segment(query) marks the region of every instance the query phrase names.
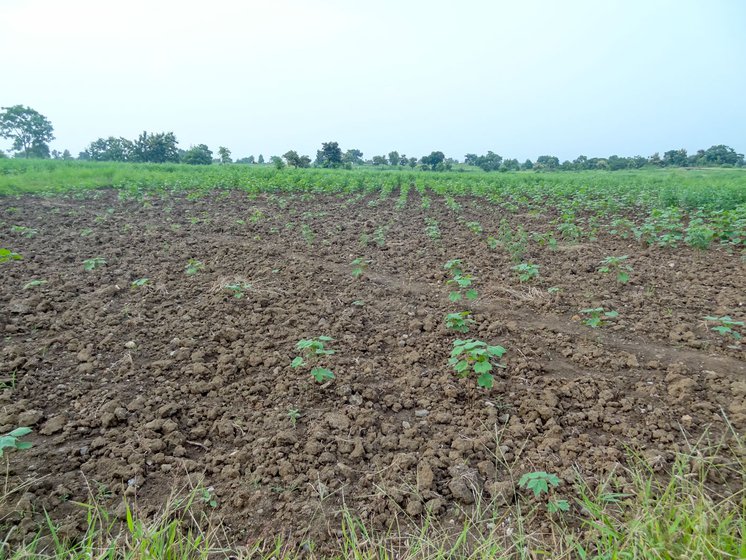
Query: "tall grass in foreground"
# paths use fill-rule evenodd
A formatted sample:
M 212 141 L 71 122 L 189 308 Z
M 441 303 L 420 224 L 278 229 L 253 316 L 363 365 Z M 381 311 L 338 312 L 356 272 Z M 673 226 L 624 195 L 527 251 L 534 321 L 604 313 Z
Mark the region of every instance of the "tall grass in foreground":
M 735 493 L 728 493 L 722 477 L 746 481 L 744 446 L 739 440 L 737 447 L 706 458 L 700 450 L 678 455 L 670 471 L 659 475 L 645 460 L 635 458 L 625 474 L 631 482 L 625 494 L 612 491 L 607 483 L 596 484 L 593 490 L 581 480 L 576 486 L 576 500 L 572 512 L 546 519 L 543 508 L 519 497 L 512 506 L 499 506 L 480 499 L 459 525 L 425 518 L 416 530 L 404 515 L 395 529 L 382 533 L 370 530 L 349 512 L 343 514 L 340 540 L 320 552 L 309 542 L 299 548 L 281 539 L 256 541 L 242 546 L 230 545 L 221 526 L 202 516 L 193 515 L 194 492 L 185 498 L 171 497 L 156 518 L 144 519 L 127 503 L 125 521 L 118 521 L 96 502 L 80 507 L 87 520 L 87 531 L 75 540 L 63 538 L 51 518 L 32 541 L 12 546 L 11 534 L 6 535 L 0 553 L 1 559 L 59 558 L 74 559 L 182 559 L 241 558 L 263 560 L 338 559 L 367 560 L 422 560 L 555 559 L 606 560 L 729 559 L 746 558 L 746 499 L 742 483 Z

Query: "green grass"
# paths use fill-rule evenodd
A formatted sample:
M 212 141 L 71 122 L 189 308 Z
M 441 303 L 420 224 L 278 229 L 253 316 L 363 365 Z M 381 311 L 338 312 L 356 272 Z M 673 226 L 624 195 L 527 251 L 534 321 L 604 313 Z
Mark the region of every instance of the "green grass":
M 172 495 L 159 514 L 147 519 L 138 516 L 137 508 L 127 503 L 123 522 L 118 520 L 100 503 L 78 504 L 87 529 L 76 539 L 63 538 L 56 524 L 49 517 L 36 538 L 24 543 L 9 545 L 12 531 L 5 537 L 0 553 L 1 559 L 59 558 L 170 559 L 245 558 L 267 560 L 333 559 L 376 560 L 489 560 L 525 560 L 541 558 L 595 560 L 663 560 L 686 559 L 720 560 L 746 558 L 746 498 L 742 481 L 729 490 L 720 480 L 746 481 L 744 445 L 737 438 L 730 448 L 695 449 L 687 454 L 679 454 L 669 472 L 658 473 L 646 460 L 632 457 L 629 468 L 591 486 L 579 477 L 575 487 L 563 490 L 566 496 L 574 495 L 569 513 L 549 515 L 541 502 L 520 491 L 511 505 L 490 503 L 484 496 L 455 523 L 439 522 L 430 516 L 415 522 L 402 513 L 388 532 L 372 531 L 347 511 L 343 512 L 339 527 L 342 538 L 321 548 L 308 541 L 290 542 L 277 539 L 254 540 L 239 546 L 229 541 L 229 532 L 199 508 L 199 488 L 180 499 Z

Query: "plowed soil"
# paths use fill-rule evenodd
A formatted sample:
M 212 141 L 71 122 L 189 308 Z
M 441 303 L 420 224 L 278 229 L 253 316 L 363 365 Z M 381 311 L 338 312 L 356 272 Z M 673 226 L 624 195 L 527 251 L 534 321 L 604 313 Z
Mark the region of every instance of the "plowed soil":
M 374 195 L 258 196 L 233 191 L 192 200 L 182 197 L 119 200 L 115 191 L 99 191 L 85 198 L 18 198 L 2 217 L 3 245 L 22 253 L 24 260 L 0 264 L 0 309 L 2 401 L 0 432 L 22 425 L 33 427 L 31 450 L 10 454 L 10 485 L 28 484 L 9 506 L 16 511 L 5 523 L 17 524 L 16 539 L 32 534 L 45 511 L 64 524 L 63 534 L 75 534 L 84 518 L 75 503 L 95 496 L 121 514 L 122 495 L 133 497 L 144 512 L 157 509 L 173 487 L 202 482 L 216 502 L 215 511 L 237 542 L 275 533 L 321 541 L 334 536 L 343 504 L 372 527 L 385 527 L 396 515 L 415 519 L 428 510 L 445 519 L 474 502 L 476 493 L 507 503 L 514 499 L 514 474 L 543 469 L 570 483 L 580 474 L 590 482 L 614 475 L 624 487 L 623 465 L 637 452 L 661 470 L 705 432 L 716 438 L 728 431 L 724 415 L 736 431 L 746 428 L 746 364 L 742 343 L 711 331 L 703 316 L 727 314 L 739 321 L 746 315 L 746 269 L 738 254 L 715 250 L 646 248 L 602 231 L 596 240 L 548 248 L 529 242 L 524 260 L 539 265 L 539 277 L 521 284 L 507 251 L 486 244 L 503 219 L 530 232 L 547 232 L 552 215 L 513 215 L 475 199 L 459 200 L 464 210 L 454 212 L 436 195 L 426 210 L 413 190 L 404 209 Z M 508 349 L 492 390 L 479 389 L 474 377 L 458 378 L 447 364 L 453 340 L 464 336 L 445 329 L 444 314 L 469 308 L 476 323 L 468 335 Z M 337 377 L 318 385 L 305 369 L 290 369 L 298 339 L 328 335 L 335 353 L 323 362 Z M 460 257 L 481 296 L 474 302 L 451 304 L 444 262 Z M 607 255 L 628 255 L 633 270 L 626 285 L 596 270 Z M 596 330 L 582 324 L 578 310 L 601 306 L 620 315 Z M 350 262 L 360 256 L 370 262 L 362 278 L 353 279 Z M 94 271 L 84 271 L 83 260 L 101 256 L 107 263 Z M 205 268 L 191 277 L 184 272 L 188 259 L 201 260 Z M 235 282 L 247 283 L 241 299 L 222 287 Z M 15 224 L 39 230 L 32 238 L 10 229 Z M 437 220 L 441 238 L 427 235 L 428 220 Z M 464 224 L 477 220 L 485 231 L 476 235 Z M 130 284 L 140 277 L 150 281 L 138 289 Z M 47 283 L 24 289 L 35 278 Z

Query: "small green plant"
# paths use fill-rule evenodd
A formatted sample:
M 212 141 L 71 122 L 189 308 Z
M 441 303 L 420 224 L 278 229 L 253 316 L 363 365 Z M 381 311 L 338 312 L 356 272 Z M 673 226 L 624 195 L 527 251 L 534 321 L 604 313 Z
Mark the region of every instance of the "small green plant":
M 453 277 L 446 282 L 449 285 L 455 285 L 459 289 L 449 292 L 449 300 L 454 303 L 461 300 L 464 297 L 469 300 L 473 300 L 477 298 L 478 294 L 477 290 L 471 287 L 473 280 L 473 276 L 464 273 L 461 267 L 462 263 L 460 259 L 454 259 L 447 262 L 443 267 L 450 272 Z
M 511 268 L 511 269 L 517 272 L 519 276 L 520 282 L 526 282 L 531 280 L 539 275 L 539 268 L 537 265 L 529 263 L 522 263 Z
M 106 264 L 108 262 L 104 258 L 100 257 L 94 257 L 94 258 L 83 260 L 83 267 L 85 271 L 92 271 L 97 269 Z
M 259 209 L 254 209 L 254 210 L 249 219 L 250 223 L 257 223 L 262 220 L 266 217 L 264 213 Z
M 203 270 L 205 266 L 202 262 L 194 258 L 190 258 L 187 263 L 185 270 L 186 275 L 194 275 Z
M 28 238 L 32 238 L 38 234 L 38 230 L 24 226 L 15 225 L 11 227 L 11 231 L 15 233 L 19 233 Z
M 46 284 L 48 282 L 45 280 L 36 280 L 36 279 L 28 282 L 23 286 L 23 290 L 26 290 L 41 286 L 42 285 Z
M 581 309 L 580 312 L 588 317 L 582 322 L 592 328 L 596 328 L 604 325 L 606 319 L 615 319 L 618 315 L 618 311 L 605 311 L 603 307 L 598 307 L 596 308 Z
M 131 283 L 131 287 L 134 288 L 139 288 L 144 286 L 150 282 L 149 278 L 140 278 L 135 280 Z
M 250 283 L 246 282 L 235 282 L 223 285 L 223 288 L 231 293 L 235 299 L 241 299 L 245 296 L 245 291 L 249 290 L 253 287 Z
M 351 263 L 353 269 L 351 273 L 354 278 L 358 278 L 363 275 L 368 266 L 369 263 L 361 257 L 354 259 Z
M 292 409 L 288 409 L 287 415 L 290 420 L 292 427 L 296 426 L 297 422 L 301 415 L 299 410 L 291 408 Z
M 553 295 L 559 293 L 560 289 L 560 288 L 556 286 L 552 286 L 547 289 L 547 292 Z
M 541 471 L 538 471 L 524 474 L 519 480 L 519 487 L 533 492 L 535 499 L 544 494 L 550 495 L 553 490 L 560 485 L 560 479 L 554 474 Z M 570 508 L 568 501 L 563 499 L 550 499 L 547 504 L 547 509 L 550 513 L 567 512 Z
M 315 234 L 309 225 L 304 222 L 301 226 L 301 233 L 307 245 L 311 246 L 315 239 Z
M 212 508 L 217 507 L 218 503 L 214 495 L 214 487 L 209 487 L 207 488 L 199 488 L 199 497 L 202 502 Z
M 90 236 L 93 232 L 93 229 L 89 228 L 83 228 L 85 229 L 81 230 L 80 235 L 82 237 L 86 237 Z
M 386 243 L 385 236 L 386 232 L 384 226 L 379 226 L 374 233 L 374 241 L 378 247 L 384 247 Z
M 496 237 L 492 236 L 488 236 L 486 242 L 488 246 L 491 250 L 496 250 L 498 247 L 500 243 Z
M 499 359 L 506 353 L 506 349 L 501 346 L 491 346 L 480 340 L 467 339 L 454 341 L 449 363 L 460 377 L 466 377 L 471 369 L 477 376 L 477 382 L 480 387 L 487 388 L 492 388 L 494 384 L 494 378 L 491 372 L 493 368 L 492 359 Z M 496 366 L 504 368 L 503 364 L 497 362 Z
M 25 427 L 19 427 L 0 437 L 0 457 L 3 457 L 5 449 L 25 450 L 32 447 L 32 443 L 20 441 L 18 440 L 32 432 L 31 428 Z
M 618 257 L 610 256 L 605 257 L 601 262 L 601 267 L 597 270 L 602 273 L 608 273 L 615 272 L 616 274 L 617 281 L 622 284 L 626 284 L 629 280 L 629 274 L 633 272 L 633 268 L 624 262 L 628 259 L 628 255 Z
M 471 313 L 468 311 L 464 311 L 460 312 L 447 314 L 445 318 L 446 327 L 461 333 L 467 333 L 469 330 L 469 326 L 476 322 L 470 318 Z
M 475 235 L 479 235 L 483 232 L 483 228 L 481 224 L 480 223 L 476 221 L 471 221 L 473 222 L 468 222 L 465 224 L 470 231 Z
M 329 380 L 334 379 L 334 375 L 332 371 L 319 365 L 318 362 L 325 356 L 333 355 L 336 351 L 326 348 L 325 344 L 334 340 L 330 337 L 326 336 L 320 336 L 314 339 L 302 339 L 297 343 L 296 348 L 304 354 L 304 356 L 298 356 L 292 360 L 291 365 L 292 369 L 308 365 L 312 366 L 311 373 L 312 377 L 319 383 Z
M 426 234 L 429 238 L 433 240 L 437 240 L 441 238 L 441 232 L 437 220 L 430 218 L 425 219 L 427 225 L 425 229 Z
M 736 327 L 743 327 L 745 322 L 739 321 L 734 321 L 731 317 L 726 315 L 721 317 L 709 316 L 704 317 L 705 322 L 706 321 L 717 323 L 711 330 L 716 332 L 722 336 L 728 335 L 732 337 L 736 340 L 740 340 L 743 336 L 733 328 Z
M 6 248 L 0 248 L 0 263 L 7 262 L 13 260 L 22 260 L 23 258 L 21 254 L 12 251 Z

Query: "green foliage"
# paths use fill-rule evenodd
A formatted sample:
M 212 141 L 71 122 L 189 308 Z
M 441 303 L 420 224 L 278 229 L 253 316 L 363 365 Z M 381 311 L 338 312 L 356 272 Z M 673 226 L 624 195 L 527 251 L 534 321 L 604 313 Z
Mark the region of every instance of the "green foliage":
M 217 507 L 218 503 L 215 497 L 213 487 L 209 487 L 205 488 L 198 488 L 199 493 L 198 495 L 201 501 L 206 505 L 212 508 Z
M 480 223 L 476 221 L 472 221 L 466 223 L 467 228 L 474 234 L 476 235 L 480 235 L 483 231 L 483 229 Z
M 433 240 L 439 240 L 441 237 L 441 232 L 437 220 L 427 217 L 429 218 L 425 218 L 426 224 L 425 232 L 428 237 Z
M 134 288 L 139 288 L 144 286 L 149 283 L 149 278 L 141 278 L 134 280 L 130 285 Z
M 445 319 L 446 327 L 461 333 L 467 333 L 469 330 L 469 325 L 475 324 L 474 320 L 470 318 L 471 312 L 467 311 L 461 311 L 463 312 L 450 313 L 446 315 Z
M 580 312 L 588 317 L 582 322 L 592 328 L 596 328 L 605 325 L 605 319 L 613 319 L 619 316 L 617 311 L 605 311 L 603 307 L 598 307 L 596 308 L 589 308 L 580 310 Z
M 736 340 L 740 340 L 743 336 L 733 327 L 744 327 L 744 322 L 740 321 L 734 321 L 731 317 L 726 315 L 721 317 L 709 316 L 704 317 L 705 322 L 706 321 L 717 323 L 711 330 L 716 332 L 722 336 L 728 335 Z
M 494 378 L 491 372 L 493 368 L 492 360 L 501 358 L 507 351 L 501 346 L 492 346 L 478 340 L 469 339 L 454 341 L 449 363 L 461 378 L 467 376 L 471 369 L 477 376 L 477 382 L 480 387 L 487 388 L 492 388 L 494 384 Z M 496 363 L 496 367 L 505 367 L 502 363 Z
M 358 278 L 363 275 L 367 268 L 369 263 L 361 257 L 354 259 L 351 263 L 353 269 L 351 273 L 353 277 Z
M 542 471 L 537 471 L 524 474 L 519 481 L 519 487 L 533 492 L 535 498 L 550 491 L 550 487 L 555 488 L 559 486 L 560 482 L 559 478 L 555 475 Z
M 454 259 L 447 262 L 443 267 L 450 272 L 452 277 L 446 281 L 447 285 L 457 286 L 457 290 L 449 292 L 449 300 L 454 303 L 461 300 L 464 297 L 469 300 L 473 300 L 478 297 L 478 293 L 476 289 L 471 287 L 474 279 L 471 275 L 465 274 L 462 269 L 462 263 L 460 259 Z
M 88 259 L 83 261 L 83 267 L 85 271 L 92 271 L 104 266 L 107 262 L 104 258 L 100 257 L 96 257 Z
M 291 409 L 288 409 L 287 415 L 290 420 L 292 427 L 296 426 L 297 422 L 301 415 L 299 410 L 297 409 L 289 408 Z
M 0 457 L 3 457 L 5 449 L 25 450 L 31 448 L 32 444 L 29 442 L 18 441 L 23 437 L 29 434 L 32 430 L 27 427 L 19 427 L 0 437 Z
M 631 266 L 625 263 L 628 258 L 627 254 L 619 257 L 611 256 L 605 257 L 601 262 L 601 266 L 598 271 L 605 274 L 615 272 L 616 274 L 617 281 L 622 284 L 626 284 L 629 280 L 629 274 L 634 271 Z
M 47 281 L 45 280 L 39 280 L 35 279 L 28 282 L 23 286 L 23 290 L 27 290 L 33 288 L 38 287 L 47 283 Z
M 185 274 L 189 276 L 194 275 L 203 270 L 204 270 L 205 266 L 202 262 L 194 258 L 190 258 L 187 263 L 185 270 Z
M 324 336 L 320 336 L 312 339 L 302 339 L 297 343 L 296 347 L 303 355 L 295 357 L 291 363 L 291 368 L 295 369 L 305 366 L 311 366 L 311 376 L 319 383 L 323 383 L 324 381 L 334 379 L 334 375 L 331 370 L 317 364 L 324 357 L 332 355 L 336 352 L 331 349 L 326 349 L 326 343 L 333 341 L 332 337 Z
M 181 158 L 181 162 L 190 165 L 212 165 L 213 154 L 206 144 L 198 144 L 200 145 L 190 147 L 186 152 L 184 152 Z
M 315 239 L 315 234 L 311 227 L 308 224 L 304 223 L 301 226 L 301 233 L 303 238 L 308 246 L 312 246 Z
M 520 282 L 526 282 L 531 280 L 539 275 L 539 268 L 537 265 L 530 263 L 522 263 L 511 268 L 511 269 L 517 272 L 519 276 Z
M 28 238 L 32 238 L 38 234 L 38 230 L 24 226 L 14 225 L 11 227 L 11 231 L 15 233 L 20 233 L 24 236 Z
M 242 299 L 245 295 L 245 291 L 249 290 L 253 287 L 250 283 L 246 282 L 237 281 L 223 285 L 223 289 L 231 293 L 235 299 Z
M 13 140 L 12 149 L 21 152 L 24 158 L 36 157 L 49 158 L 48 144 L 54 139 L 52 124 L 47 118 L 31 108 L 20 105 L 1 108 L 0 115 L 0 138 Z
M 13 260 L 22 260 L 23 258 L 21 254 L 12 251 L 6 248 L 0 248 L 0 263 L 7 262 Z

